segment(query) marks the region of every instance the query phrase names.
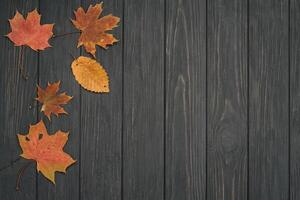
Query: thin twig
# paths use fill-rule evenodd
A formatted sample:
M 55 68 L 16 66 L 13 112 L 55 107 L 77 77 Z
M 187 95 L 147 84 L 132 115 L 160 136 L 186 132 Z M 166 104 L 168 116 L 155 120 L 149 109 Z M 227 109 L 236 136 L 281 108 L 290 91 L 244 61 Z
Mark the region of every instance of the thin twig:
M 76 60 L 75 56 L 73 55 L 69 52 L 70 56 L 75 60 Z
M 57 35 L 53 35 L 53 38 L 62 37 L 68 35 L 77 34 L 81 32 L 79 31 L 75 31 L 77 32 L 72 32 L 59 34 Z
M 16 191 L 19 191 L 20 189 L 20 185 L 21 179 L 25 171 L 28 167 L 29 165 L 33 163 L 34 162 L 28 162 L 27 164 L 20 169 L 18 173 L 18 177 L 16 183 Z
M 1 168 L 0 167 L 0 172 L 12 166 L 22 158 L 19 157 L 14 160 L 10 162 L 11 163 L 7 165 Z
M 24 46 L 21 46 L 20 48 L 18 62 L 18 67 L 20 71 L 21 75 L 24 80 L 27 80 L 28 78 L 27 72 L 26 71 L 24 67 Z
M 17 67 L 20 71 L 21 75 L 24 80 L 28 80 L 29 77 L 28 76 L 25 69 L 24 64 L 24 45 L 21 45 L 20 48 L 18 57 L 18 61 L 17 65 L 18 65 Z M 0 35 L 3 37 L 7 37 L 7 35 Z

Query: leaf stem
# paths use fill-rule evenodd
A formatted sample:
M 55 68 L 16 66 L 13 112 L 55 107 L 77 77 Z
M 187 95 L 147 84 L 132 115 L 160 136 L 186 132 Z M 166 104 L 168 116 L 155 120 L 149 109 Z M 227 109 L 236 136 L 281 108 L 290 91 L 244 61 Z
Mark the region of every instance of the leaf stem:
M 34 162 L 29 162 L 21 168 L 18 173 L 18 177 L 16 183 L 16 191 L 19 191 L 20 189 L 20 185 L 21 179 L 25 171 L 28 167 L 29 165 L 33 163 Z
M 12 166 L 22 158 L 19 157 L 14 160 L 10 162 L 11 163 L 7 165 L 1 168 L 0 167 L 0 172 Z
M 70 56 L 75 60 L 76 60 L 75 56 L 69 52 Z
M 24 67 L 24 46 L 21 46 L 20 48 L 18 62 L 18 67 L 20 71 L 21 75 L 24 80 L 27 80 L 28 78 L 28 76 Z
M 71 32 L 59 34 L 57 35 L 53 35 L 53 38 L 62 37 L 68 35 L 77 34 L 81 32 L 79 31 L 74 31 L 76 32 Z

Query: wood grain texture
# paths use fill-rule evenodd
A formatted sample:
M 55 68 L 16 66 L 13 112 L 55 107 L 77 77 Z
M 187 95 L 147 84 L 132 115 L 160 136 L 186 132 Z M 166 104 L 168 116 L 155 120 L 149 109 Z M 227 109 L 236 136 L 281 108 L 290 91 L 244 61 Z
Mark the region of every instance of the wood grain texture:
M 223 0 L 216 1 L 208 1 L 208 19 L 207 27 L 208 31 L 207 64 L 207 129 L 207 150 L 207 199 L 213 199 L 224 200 L 228 199 L 247 200 L 247 114 L 248 99 L 247 92 L 248 85 L 247 80 L 247 0 L 235 0 L 231 1 Z
M 300 39 L 299 35 L 300 19 L 300 2 L 296 0 L 104 0 L 104 15 L 111 14 L 121 17 L 120 26 L 111 31 L 120 41 L 106 50 L 97 47 L 97 61 L 103 65 L 110 77 L 110 94 L 97 94 L 84 90 L 74 79 L 70 67 L 73 58 L 82 55 L 92 57 L 83 50 L 76 47 L 79 34 L 72 34 L 50 39 L 52 47 L 38 53 L 27 47 L 15 47 L 7 37 L 0 37 L 0 200 L 63 200 L 67 199 L 84 200 L 300 200 L 300 79 Z M 16 133 L 28 133 L 29 124 L 35 123 L 43 118 L 51 134 L 58 130 L 71 131 L 65 148 L 78 162 L 67 170 L 67 175 L 56 173 L 56 185 L 51 184 L 41 174 L 37 174 L 35 164 L 29 167 L 22 178 L 20 191 L 14 191 L 18 170 L 29 161 L 22 159 L 10 166 L 11 162 L 19 157 L 21 151 L 16 137 Z M 25 15 L 37 7 L 42 15 L 42 23 L 55 23 L 54 31 L 56 35 L 77 31 L 69 20 L 74 17 L 73 11 L 82 5 L 84 9 L 101 2 L 97 0 L 0 0 L 0 35 L 6 35 L 10 30 L 8 19 L 13 17 L 16 10 Z M 61 80 L 61 90 L 75 97 L 65 108 L 70 114 L 57 117 L 53 116 L 51 122 L 37 109 L 36 95 L 36 83 L 46 87 L 46 83 Z M 22 78 L 19 67 L 24 67 L 29 75 L 28 81 Z
M 98 61 L 103 65 L 109 75 L 110 83 L 110 92 L 107 94 L 100 94 L 92 93 L 82 89 L 81 108 L 81 195 L 81 199 L 91 200 L 98 199 L 121 200 L 121 149 L 122 127 L 122 42 L 117 43 L 106 50 L 97 47 L 97 52 L 96 56 Z M 104 10 L 102 16 L 112 13 L 114 16 L 122 17 L 123 5 L 123 1 L 119 0 L 103 0 Z M 122 41 L 122 24 L 111 32 L 121 41 Z M 100 3 L 96 0 L 94 1 L 83 1 L 82 5 L 86 10 L 90 4 Z
M 300 56 L 300 39 L 299 35 L 300 27 L 300 2 L 295 0 L 290 0 L 290 39 L 289 43 L 290 47 L 290 200 L 296 200 L 300 199 L 300 137 L 300 78 Z
M 32 50 L 28 47 L 14 47 L 14 45 L 8 38 L 3 36 L 11 31 L 8 20 L 14 16 L 17 10 L 26 16 L 27 12 L 32 10 L 38 6 L 37 1 L 4 0 L 0 2 L 0 29 L 1 33 L 0 44 L 1 51 L 0 58 L 1 65 L 0 70 L 0 131 L 0 168 L 10 164 L 10 162 L 18 158 L 21 153 L 16 135 L 19 133 L 28 133 L 29 125 L 36 122 L 36 112 L 34 100 L 36 93 L 35 86 L 37 82 L 37 71 L 38 67 L 37 58 L 37 53 Z M 36 177 L 35 164 L 30 166 L 22 178 L 21 187 L 21 191 L 17 192 L 15 189 L 18 170 L 25 165 L 28 161 L 22 159 L 10 167 L 0 171 L 0 198 L 4 200 L 17 200 L 21 199 L 28 200 L 32 200 L 36 199 Z M 23 79 L 19 69 L 23 67 L 26 69 L 29 79 L 27 80 Z
M 40 52 L 39 57 L 39 82 L 40 86 L 45 88 L 48 82 L 53 83 L 61 80 L 61 88 L 59 92 L 65 92 L 74 98 L 64 107 L 69 114 L 70 115 L 51 116 L 51 123 L 43 113 L 39 113 L 40 118 L 45 122 L 49 132 L 49 134 L 54 134 L 56 131 L 61 130 L 70 133 L 68 141 L 64 148 L 65 152 L 69 153 L 78 162 L 69 167 L 66 174 L 60 173 L 56 173 L 56 185 L 54 185 L 39 173 L 38 186 L 38 198 L 45 200 L 61 200 L 70 199 L 75 200 L 79 199 L 79 192 L 74 192 L 79 190 L 79 161 L 80 141 L 80 116 L 80 87 L 74 79 L 70 66 L 73 59 L 71 55 L 78 56 L 80 52 L 77 48 L 78 33 L 73 35 L 67 35 L 60 37 L 56 37 L 49 40 L 52 47 Z M 74 10 L 81 5 L 79 0 L 75 1 L 70 0 L 66 1 L 52 0 L 44 0 L 40 2 L 40 12 L 42 15 L 42 23 L 55 23 L 53 31 L 54 31 L 54 35 L 58 35 L 76 31 L 70 20 Z
M 288 94 L 289 88 L 289 78 L 288 31 L 288 0 L 250 0 L 249 5 L 249 90 L 249 158 L 249 200 L 264 200 L 268 199 L 277 200 L 287 200 L 289 196 L 289 140 L 289 120 Z
M 166 165 L 166 200 L 204 200 L 206 188 L 206 7 L 205 0 L 189 0 L 185 1 L 179 0 L 167 0 L 166 7 L 166 106 L 166 155 L 165 159 Z
M 124 123 L 123 158 L 123 199 L 126 200 L 162 200 L 164 191 L 164 97 L 164 0 L 126 0 L 124 10 L 124 83 L 124 114 L 123 119 Z

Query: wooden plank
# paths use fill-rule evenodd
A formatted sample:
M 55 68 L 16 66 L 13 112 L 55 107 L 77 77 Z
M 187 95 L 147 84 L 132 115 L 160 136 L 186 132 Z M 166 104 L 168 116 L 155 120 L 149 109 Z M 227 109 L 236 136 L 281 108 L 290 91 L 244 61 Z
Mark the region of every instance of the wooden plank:
M 80 87 L 75 80 L 70 67 L 71 63 L 73 60 L 72 55 L 77 57 L 80 52 L 77 48 L 77 41 L 80 34 L 68 35 L 59 37 L 60 34 L 68 33 L 76 31 L 70 20 L 73 15 L 73 10 L 80 6 L 80 0 L 73 1 L 73 0 L 64 1 L 56 0 L 45 0 L 40 2 L 40 12 L 42 15 L 42 23 L 55 23 L 54 30 L 54 34 L 59 36 L 50 40 L 52 47 L 40 52 L 39 57 L 39 83 L 42 87 L 46 87 L 48 82 L 53 83 L 61 80 L 61 88 L 60 92 L 64 91 L 68 94 L 74 97 L 64 108 L 70 115 L 51 116 L 51 123 L 43 113 L 39 114 L 40 118 L 45 122 L 50 135 L 59 130 L 68 131 L 70 132 L 68 141 L 64 149 L 68 153 L 75 159 L 78 160 L 77 163 L 67 169 L 66 175 L 62 173 L 56 173 L 56 185 L 54 185 L 46 179 L 43 175 L 39 174 L 38 183 L 38 198 L 43 200 L 50 199 L 63 200 L 67 199 L 78 200 L 80 195 L 79 192 L 79 169 L 80 133 Z
M 27 1 L 9 0 L 3 0 L 0 4 L 0 28 L 1 32 L 0 45 L 1 52 L 0 59 L 1 64 L 0 71 L 0 128 L 1 132 L 0 137 L 0 168 L 9 165 L 9 163 L 19 157 L 21 150 L 18 144 L 16 134 L 21 133 L 28 133 L 29 125 L 36 122 L 36 112 L 34 98 L 36 94 L 37 72 L 38 67 L 37 58 L 37 53 L 28 47 L 14 47 L 14 45 L 8 38 L 3 36 L 11 31 L 8 21 L 15 15 L 16 10 L 26 16 L 27 12 L 31 11 L 39 5 L 36 0 Z M 21 190 L 17 192 L 15 189 L 18 170 L 30 161 L 22 159 L 12 166 L 0 171 L 0 195 L 2 200 L 17 200 L 21 199 L 28 200 L 32 200 L 36 199 L 36 170 L 33 164 L 27 169 L 22 177 L 21 186 Z M 24 67 L 29 78 L 26 80 L 22 77 L 20 69 Z
M 300 39 L 299 35 L 300 25 L 300 2 L 295 0 L 290 0 L 290 39 L 289 43 L 290 47 L 290 199 L 295 200 L 300 199 L 300 137 L 300 128 L 299 124 L 300 120 L 300 79 L 299 81 L 300 70 L 299 66 L 300 62 L 299 51 L 300 53 Z
M 288 0 L 250 0 L 249 5 L 249 106 L 249 189 L 249 200 L 264 200 L 268 199 L 277 200 L 285 200 L 289 199 L 289 115 L 288 97 L 289 85 L 289 74 L 288 35 L 289 24 L 288 21 L 289 16 Z
M 166 200 L 204 200 L 206 188 L 206 0 L 189 0 L 185 1 L 177 0 L 167 0 L 166 5 L 166 107 L 166 179 Z
M 247 81 L 247 16 L 247 0 L 234 0 L 230 1 L 224 0 L 218 0 L 216 1 L 208 1 L 208 17 L 207 38 L 208 42 L 207 46 L 207 94 L 207 134 L 208 142 L 207 146 L 208 150 L 207 155 L 207 199 L 232 199 L 247 200 L 247 194 L 247 121 L 248 95 L 247 90 L 248 86 Z
M 82 89 L 81 110 L 81 150 L 81 199 L 87 199 L 94 200 L 95 198 L 100 199 L 121 200 L 121 155 L 122 121 L 122 20 L 119 26 L 111 32 L 121 41 L 105 50 L 97 46 L 97 59 L 104 67 L 109 75 L 110 81 L 110 93 L 106 94 L 100 94 L 92 93 Z M 117 0 L 103 0 L 104 10 L 102 16 L 112 13 L 114 16 L 122 17 L 123 5 L 123 1 Z M 86 10 L 90 4 L 94 5 L 100 1 L 96 0 L 88 0 L 83 2 L 83 6 Z
M 126 0 L 124 11 L 124 83 L 124 113 L 123 118 L 124 122 L 123 149 L 123 199 L 126 200 L 162 200 L 164 192 L 164 107 L 164 7 L 164 0 Z

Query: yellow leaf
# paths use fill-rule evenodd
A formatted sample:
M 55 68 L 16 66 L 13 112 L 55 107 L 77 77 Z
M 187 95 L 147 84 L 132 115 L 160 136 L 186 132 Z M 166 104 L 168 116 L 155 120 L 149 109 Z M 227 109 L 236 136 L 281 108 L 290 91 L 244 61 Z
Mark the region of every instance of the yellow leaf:
M 73 74 L 74 74 L 76 80 L 81 86 L 87 90 L 98 93 L 101 92 L 105 93 L 109 92 L 109 79 L 107 74 L 104 68 L 95 60 L 87 57 L 81 56 L 76 59 L 73 62 L 71 66 Z

